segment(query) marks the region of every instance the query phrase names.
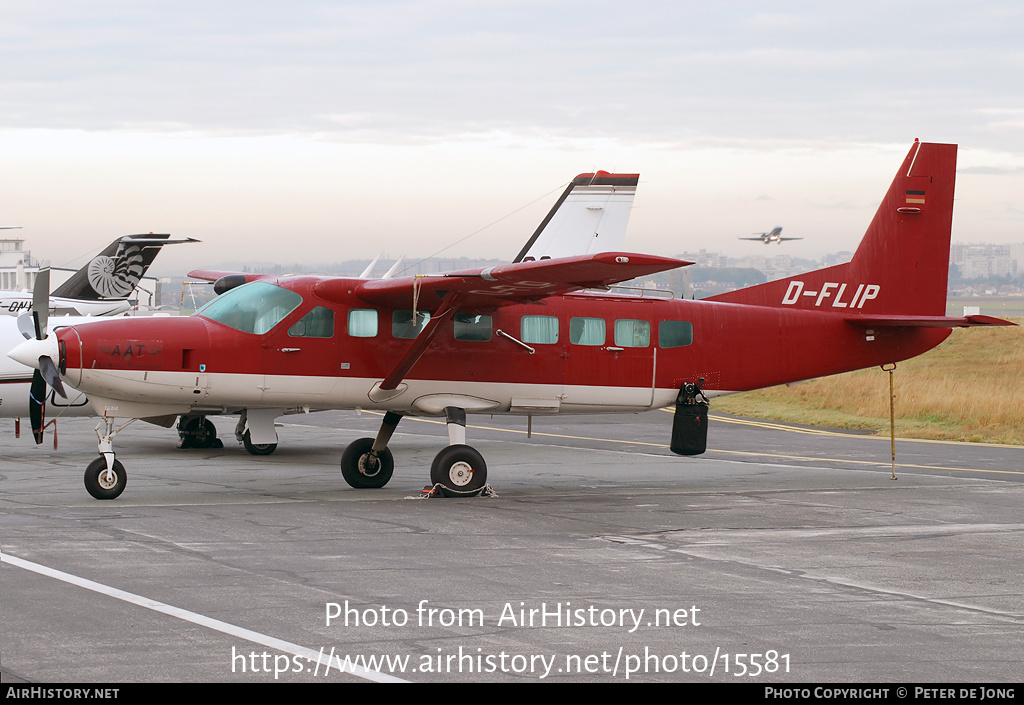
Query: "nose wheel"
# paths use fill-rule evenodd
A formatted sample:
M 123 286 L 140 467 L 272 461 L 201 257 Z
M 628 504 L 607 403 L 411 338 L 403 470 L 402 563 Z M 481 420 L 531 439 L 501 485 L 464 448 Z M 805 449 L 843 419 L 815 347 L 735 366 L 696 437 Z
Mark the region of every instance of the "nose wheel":
M 122 463 L 116 460 L 113 448 L 113 437 L 136 419 L 130 419 L 120 427 L 114 428 L 114 418 L 103 417 L 96 427 L 96 431 L 100 456 L 91 462 L 85 471 L 84 482 L 86 488 L 90 495 L 96 499 L 103 500 L 113 499 L 119 496 L 125 488 L 127 481 L 127 474 Z
M 127 477 L 126 471 L 120 461 L 114 460 L 111 468 L 107 468 L 107 460 L 101 456 L 90 463 L 85 472 L 84 479 L 85 486 L 90 495 L 96 499 L 103 500 L 113 499 L 119 496 L 126 487 Z

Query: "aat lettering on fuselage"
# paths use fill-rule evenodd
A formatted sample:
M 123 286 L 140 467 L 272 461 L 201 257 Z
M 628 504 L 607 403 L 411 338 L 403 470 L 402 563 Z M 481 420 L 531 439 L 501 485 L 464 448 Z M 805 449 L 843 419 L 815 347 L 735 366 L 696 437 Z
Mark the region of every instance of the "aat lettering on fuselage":
M 819 290 L 805 290 L 804 282 L 797 280 L 791 280 L 781 303 L 785 305 L 795 305 L 802 297 L 814 297 L 814 307 L 821 307 L 823 303 L 827 301 L 826 305 L 836 308 L 861 309 L 867 301 L 874 299 L 878 296 L 881 286 L 874 284 L 861 284 L 857 286 L 852 298 L 847 301 L 843 300 L 849 285 L 845 283 L 835 282 L 824 282 Z
M 163 340 L 103 340 L 97 342 L 97 362 L 109 369 L 130 369 L 134 367 L 133 363 L 152 365 L 161 361 L 163 353 Z

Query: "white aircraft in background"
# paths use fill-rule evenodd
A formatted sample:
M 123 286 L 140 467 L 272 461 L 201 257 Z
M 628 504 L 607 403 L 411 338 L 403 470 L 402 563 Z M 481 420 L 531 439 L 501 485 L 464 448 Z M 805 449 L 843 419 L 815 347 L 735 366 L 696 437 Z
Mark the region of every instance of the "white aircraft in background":
M 199 242 L 192 238 L 171 240 L 169 234 L 140 234 L 125 236 L 117 239 L 55 290 L 49 298 L 48 309 L 51 314 L 62 314 L 104 316 L 125 312 L 131 307 L 127 297 L 133 292 L 164 244 Z M 32 311 L 34 293 L 28 290 L 18 291 L 0 291 L 0 313 L 17 316 Z
M 776 226 L 771 231 L 760 233 L 755 233 L 756 237 L 745 237 L 737 238 L 743 240 L 760 241 L 767 245 L 774 243 L 779 244 L 783 241 L 799 240 L 804 238 L 797 238 L 781 237 L 782 226 Z

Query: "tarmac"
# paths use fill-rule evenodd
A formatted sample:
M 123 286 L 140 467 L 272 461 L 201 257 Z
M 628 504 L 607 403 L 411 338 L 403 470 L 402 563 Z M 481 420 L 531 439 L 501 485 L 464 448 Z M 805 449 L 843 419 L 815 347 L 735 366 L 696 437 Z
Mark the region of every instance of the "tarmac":
M 379 415 L 338 412 L 281 417 L 280 446 L 270 457 L 250 457 L 231 436 L 236 417 L 214 419 L 226 447 L 215 450 L 178 450 L 174 431 L 136 422 L 116 437 L 115 448 L 128 473 L 127 489 L 117 500 L 96 501 L 85 492 L 81 475 L 97 453 L 93 420 L 60 421 L 58 447 L 34 445 L 27 430 L 14 440 L 10 421 L 1 427 L 4 458 L 0 471 L 0 675 L 5 683 L 258 682 L 471 682 L 1014 683 L 1024 679 L 1024 605 L 1019 576 L 1024 557 L 1024 447 L 899 441 L 896 480 L 891 479 L 889 439 L 715 416 L 706 454 L 684 459 L 667 450 L 671 414 L 656 411 L 640 415 L 535 418 L 528 435 L 526 419 L 470 416 L 467 442 L 484 454 L 495 496 L 470 499 L 421 499 L 431 460 L 446 442 L 445 425 L 434 419 L 404 419 L 391 443 L 397 469 L 383 490 L 351 490 L 337 467 L 346 443 L 375 433 Z

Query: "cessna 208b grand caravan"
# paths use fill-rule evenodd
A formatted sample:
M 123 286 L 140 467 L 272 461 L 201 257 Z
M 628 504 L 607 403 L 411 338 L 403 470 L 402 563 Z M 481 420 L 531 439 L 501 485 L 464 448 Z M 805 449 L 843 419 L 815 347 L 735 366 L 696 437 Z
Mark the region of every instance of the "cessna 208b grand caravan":
M 26 341 L 11 355 L 27 365 L 58 368 L 63 382 L 86 392 L 103 420 L 98 428 L 100 455 L 86 471 L 86 486 L 96 498 L 115 498 L 126 486 L 126 472 L 111 447 L 120 420 L 173 420 L 175 415 L 246 409 L 248 444 L 270 448 L 277 442 L 273 419 L 291 409 L 375 409 L 385 412 L 378 436 L 353 441 L 342 454 L 341 469 L 346 482 L 357 488 L 383 487 L 393 474 L 390 438 L 404 415 L 445 416 L 451 443 L 433 459 L 431 481 L 449 489 L 470 491 L 485 485 L 487 468 L 481 454 L 465 443 L 465 413 L 515 414 L 615 412 L 654 409 L 673 402 L 684 386 L 702 382 L 708 397 L 905 360 L 937 346 L 958 326 L 1009 324 L 986 316 L 946 317 L 945 305 L 957 146 L 914 142 L 851 262 L 697 301 L 620 296 L 582 291 L 689 264 L 675 259 L 630 253 L 605 253 L 525 262 L 437 275 L 377 280 L 245 275 L 246 284 L 231 289 L 189 318 L 115 320 L 65 328 L 41 340 Z

